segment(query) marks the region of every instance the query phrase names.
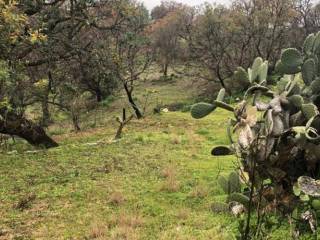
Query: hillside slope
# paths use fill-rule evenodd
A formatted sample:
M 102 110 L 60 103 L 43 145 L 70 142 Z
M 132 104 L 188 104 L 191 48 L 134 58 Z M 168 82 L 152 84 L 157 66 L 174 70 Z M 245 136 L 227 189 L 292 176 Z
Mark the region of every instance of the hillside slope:
M 29 146 L 22 143 L 11 146 L 11 150 L 1 154 L 0 167 L 0 239 L 147 239 L 232 239 L 238 225 L 231 216 L 214 214 L 210 210 L 211 202 L 225 200 L 224 194 L 216 181 L 219 174 L 226 175 L 233 169 L 236 159 L 232 157 L 211 157 L 210 152 L 213 146 L 227 143 L 225 128 L 229 113 L 219 110 L 203 120 L 193 120 L 189 113 L 173 112 L 151 115 L 140 121 L 134 119 L 127 127 L 121 140 L 116 142 L 112 141 L 117 126 L 113 118 L 124 101 L 118 101 L 108 108 L 99 109 L 103 114 L 93 128 L 89 128 L 90 122 L 84 123 L 86 129 L 78 134 L 70 132 L 66 123 L 55 124 L 50 130 L 56 140 L 60 142 L 60 147 L 45 151 L 39 150 L 35 151 Z M 161 84 L 153 83 L 150 87 L 156 89 L 161 102 L 172 103 L 177 101 L 190 102 L 188 87 L 183 90 L 178 83 Z

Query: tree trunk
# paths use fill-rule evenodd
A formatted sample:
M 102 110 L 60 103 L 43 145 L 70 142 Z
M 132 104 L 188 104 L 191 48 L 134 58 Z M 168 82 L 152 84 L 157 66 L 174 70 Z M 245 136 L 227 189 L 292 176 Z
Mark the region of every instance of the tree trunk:
M 218 65 L 217 67 L 216 74 L 220 83 L 221 87 L 225 89 L 227 93 L 231 96 L 232 92 L 231 94 L 231 89 L 227 88 L 225 83 L 225 79 L 221 76 L 220 70 L 220 66 Z
M 42 113 L 41 126 L 45 127 L 49 126 L 49 125 L 51 122 L 51 118 L 49 110 L 48 98 L 46 96 L 45 100 L 44 98 L 41 104 L 42 109 Z
M 102 93 L 100 89 L 99 88 L 95 90 L 96 98 L 96 99 L 98 103 L 102 101 L 103 99 Z
M 168 75 L 168 64 L 169 63 L 165 62 L 163 67 L 163 71 L 164 77 L 167 77 Z
M 118 118 L 117 119 L 117 120 L 119 123 L 120 124 L 114 139 L 116 140 L 121 139 L 122 133 L 122 131 L 125 125 L 129 123 L 134 116 L 135 115 L 132 115 L 128 118 L 126 118 L 126 111 L 124 107 L 123 112 L 122 119 Z
M 121 136 L 124 125 L 122 124 L 121 123 L 118 129 L 114 139 L 116 140 L 121 139 Z
M 0 133 L 12 135 L 17 136 L 24 139 L 33 145 L 38 146 L 43 146 L 47 148 L 57 147 L 59 145 L 47 135 L 42 127 L 23 117 L 19 116 L 15 113 L 10 111 L 5 108 L 0 109 Z
M 49 96 L 52 89 L 52 87 L 53 79 L 51 70 L 49 70 L 48 73 L 48 85 L 42 99 L 41 105 L 42 109 L 42 113 L 41 126 L 46 127 L 48 127 L 50 123 L 52 123 L 51 115 L 50 114 L 49 109 L 49 105 L 48 100 L 49 102 Z
M 132 96 L 132 91 L 129 90 L 127 85 L 128 84 L 124 83 L 124 88 L 126 92 L 128 99 L 128 100 L 132 107 L 136 115 L 137 119 L 139 119 L 143 118 L 143 115 L 140 110 L 135 103 Z
M 74 130 L 77 132 L 81 130 L 81 129 L 79 125 L 79 118 L 76 113 L 71 113 L 72 117 L 73 127 L 74 125 Z

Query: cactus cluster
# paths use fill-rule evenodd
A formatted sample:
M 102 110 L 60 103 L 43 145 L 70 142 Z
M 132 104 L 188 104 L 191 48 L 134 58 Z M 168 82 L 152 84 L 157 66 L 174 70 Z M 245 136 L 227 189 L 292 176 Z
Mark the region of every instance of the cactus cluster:
M 238 192 L 242 191 L 241 190 L 241 185 L 239 175 L 235 172 L 231 172 L 227 180 L 224 176 L 219 176 L 218 181 L 219 185 L 221 186 L 223 190 L 226 194 L 230 194 Z
M 219 213 L 220 212 L 227 212 L 233 208 L 231 207 L 235 206 L 235 204 L 239 205 L 243 205 L 244 208 L 247 208 L 249 204 L 249 197 L 242 193 L 241 192 L 242 187 L 239 174 L 236 172 L 231 172 L 228 178 L 221 176 L 218 177 L 218 183 L 221 187 L 223 189 L 224 193 L 228 195 L 226 203 L 217 202 L 213 203 L 211 207 L 212 211 Z
M 276 86 L 267 85 L 268 72 L 269 68 L 268 62 L 259 57 L 255 59 L 251 67 L 247 71 L 241 67 L 236 68 L 233 79 L 247 83 L 248 87 L 241 102 L 235 107 L 224 102 L 225 89 L 222 89 L 213 103 L 203 103 L 195 104 L 191 110 L 192 117 L 199 119 L 206 116 L 214 111 L 218 107 L 225 109 L 234 113 L 234 118 L 230 120 L 228 131 L 231 142 L 231 147 L 217 147 L 211 153 L 227 153 L 234 152 L 241 161 L 243 170 L 250 175 L 248 186 L 255 186 L 255 190 L 262 186 L 262 202 L 270 208 L 278 207 L 290 211 L 300 202 L 298 197 L 294 193 L 293 188 L 301 177 L 320 178 L 320 116 L 319 112 L 320 106 L 320 33 L 312 34 L 307 37 L 301 50 L 290 48 L 283 50 L 280 59 L 276 64 L 273 75 L 278 76 Z M 246 196 L 232 189 L 226 179 L 219 178 L 219 182 L 225 190 L 228 190 L 229 198 L 237 198 L 243 205 L 247 200 Z M 320 196 L 312 196 L 312 204 L 318 208 Z M 232 141 L 232 133 L 239 139 L 236 143 Z M 313 185 L 312 187 L 320 191 L 320 185 Z

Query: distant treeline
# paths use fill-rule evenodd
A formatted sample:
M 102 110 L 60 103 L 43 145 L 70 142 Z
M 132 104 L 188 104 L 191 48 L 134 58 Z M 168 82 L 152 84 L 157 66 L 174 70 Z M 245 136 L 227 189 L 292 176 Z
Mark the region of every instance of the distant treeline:
M 172 70 L 210 82 L 216 82 L 229 90 L 232 86 L 232 76 L 237 66 L 247 67 L 255 57 L 260 56 L 269 61 L 272 69 L 283 48 L 290 46 L 295 47 L 299 46 L 308 34 L 319 30 L 320 22 L 320 5 L 308 0 L 234 0 L 230 7 L 206 4 L 196 7 L 192 7 L 174 2 L 163 2 L 150 12 L 141 3 L 131 0 L 102 0 L 98 1 L 86 0 L 28 0 L 12 1 L 0 0 L 0 133 L 24 136 L 25 110 L 31 106 L 36 106 L 41 117 L 37 120 L 42 127 L 52 124 L 51 110 L 53 106 L 69 114 L 75 129 L 80 130 L 80 116 L 82 112 L 94 108 L 97 104 L 121 89 L 125 92 L 128 101 L 136 117 L 141 119 L 144 114 L 134 96 L 134 89 L 142 74 L 153 64 L 160 65 L 164 78 L 168 78 L 168 72 Z M 26 139 L 31 143 L 37 145 L 42 143 L 44 132 L 39 133 L 38 124 L 30 124 L 32 139 Z M 21 120 L 13 123 L 11 118 Z

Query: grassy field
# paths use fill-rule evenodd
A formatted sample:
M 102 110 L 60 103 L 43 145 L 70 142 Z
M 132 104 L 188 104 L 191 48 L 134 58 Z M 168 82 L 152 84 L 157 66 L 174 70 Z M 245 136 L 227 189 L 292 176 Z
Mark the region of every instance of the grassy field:
M 225 200 L 225 195 L 216 181 L 219 174 L 226 175 L 234 168 L 235 161 L 234 157 L 211 157 L 210 152 L 213 146 L 227 143 L 225 127 L 229 113 L 219 110 L 207 118 L 199 121 L 191 118 L 189 113 L 172 112 L 155 115 L 150 114 L 141 121 L 133 120 L 127 127 L 121 140 L 116 142 L 112 141 L 117 126 L 113 116 L 118 113 L 118 106 L 124 103 L 123 98 L 107 108 L 100 108 L 99 120 L 91 128 L 92 120 L 83 123 L 84 129 L 81 133 L 70 132 L 70 126 L 65 122 L 55 125 L 49 129 L 61 146 L 56 149 L 35 151 L 28 145 L 20 143 L 3 152 L 0 156 L 0 239 L 147 239 L 234 239 L 238 222 L 232 217 L 226 214 L 216 215 L 209 210 L 212 202 Z M 193 94 L 188 86 L 183 91 L 178 83 L 163 84 L 153 83 L 149 86 L 157 90 L 157 97 L 152 100 L 152 105 L 157 103 L 191 102 Z M 286 239 L 274 232 L 274 239 Z

